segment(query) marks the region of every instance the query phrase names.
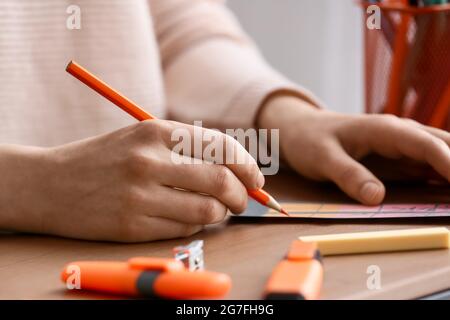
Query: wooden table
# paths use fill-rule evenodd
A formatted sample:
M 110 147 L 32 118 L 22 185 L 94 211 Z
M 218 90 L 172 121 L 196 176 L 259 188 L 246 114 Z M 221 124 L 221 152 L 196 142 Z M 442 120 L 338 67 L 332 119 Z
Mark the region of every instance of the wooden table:
M 227 298 L 236 299 L 259 299 L 272 269 L 285 254 L 291 241 L 300 235 L 395 229 L 426 226 L 450 226 L 450 219 L 434 218 L 430 220 L 377 221 L 355 222 L 326 222 L 271 219 L 262 221 L 236 218 L 232 218 L 221 224 L 209 228 L 191 238 L 140 244 L 101 243 L 42 236 L 15 234 L 0 234 L 0 299 L 54 299 L 109 298 L 98 294 L 83 294 L 66 291 L 59 279 L 60 272 L 65 263 L 76 260 L 124 260 L 134 256 L 152 256 L 169 257 L 174 246 L 187 243 L 195 239 L 205 239 L 205 258 L 208 269 L 227 273 L 233 278 L 233 290 Z M 322 292 L 322 299 L 412 299 L 438 291 L 450 288 L 450 255 L 448 250 L 433 250 L 382 254 L 353 255 L 324 258 L 325 280 Z M 267 189 L 281 200 L 327 201 L 332 202 L 351 201 L 333 186 L 307 182 L 293 173 L 285 171 L 274 177 L 268 177 Z M 388 187 L 388 202 L 450 202 L 450 187 L 427 187 L 416 185 Z M 368 278 L 367 269 L 371 264 L 381 268 L 381 290 L 368 290 L 366 283 Z

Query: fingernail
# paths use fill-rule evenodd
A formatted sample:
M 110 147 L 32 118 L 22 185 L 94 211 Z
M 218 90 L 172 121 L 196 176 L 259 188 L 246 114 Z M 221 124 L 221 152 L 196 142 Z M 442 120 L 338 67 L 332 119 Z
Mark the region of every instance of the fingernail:
M 380 188 L 376 183 L 372 182 L 366 182 L 360 190 L 360 194 L 361 196 L 366 202 L 373 203 L 376 199 L 380 190 Z
M 265 179 L 263 174 L 260 171 L 257 179 L 257 188 L 259 189 L 263 187 L 265 183 Z

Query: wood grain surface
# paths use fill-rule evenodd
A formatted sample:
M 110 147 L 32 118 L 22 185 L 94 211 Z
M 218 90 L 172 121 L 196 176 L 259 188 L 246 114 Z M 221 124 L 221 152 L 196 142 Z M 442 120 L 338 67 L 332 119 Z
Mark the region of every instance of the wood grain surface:
M 6 233 L 0 234 L 0 299 L 83 299 L 98 298 L 103 299 L 118 298 L 99 294 L 67 291 L 58 278 L 65 263 L 77 260 L 125 260 L 134 256 L 147 256 L 169 257 L 174 246 L 187 243 L 195 239 L 203 239 L 205 243 L 205 261 L 208 269 L 228 273 L 233 279 L 233 288 L 227 299 L 260 299 L 272 269 L 285 254 L 291 241 L 301 235 L 307 235 L 424 227 L 437 226 L 450 226 L 450 218 L 436 218 L 415 220 L 351 221 L 326 221 L 262 219 L 231 217 L 221 224 L 213 226 L 190 238 L 139 244 L 100 243 L 44 236 Z M 325 299 L 412 299 L 438 291 L 450 288 L 450 255 L 448 250 L 423 251 L 324 257 L 325 279 L 321 297 Z M 308 182 L 291 172 L 285 170 L 276 176 L 267 178 L 266 189 L 280 200 L 293 200 L 339 202 L 352 201 L 333 186 Z M 408 184 L 388 186 L 387 202 L 441 202 L 450 203 L 450 188 Z M 368 277 L 367 268 L 372 265 L 379 266 L 381 271 L 381 290 L 368 290 L 366 284 Z

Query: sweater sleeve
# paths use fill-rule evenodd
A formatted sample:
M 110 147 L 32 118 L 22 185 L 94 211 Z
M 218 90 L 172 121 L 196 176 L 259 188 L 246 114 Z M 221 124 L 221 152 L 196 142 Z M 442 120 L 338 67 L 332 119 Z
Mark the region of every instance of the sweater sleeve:
M 272 94 L 282 91 L 305 100 L 316 106 L 321 106 L 320 101 L 305 89 L 291 82 L 268 65 L 251 40 L 243 31 L 233 15 L 220 0 L 149 0 L 162 61 L 169 118 L 188 123 L 198 120 L 203 121 L 203 125 L 220 129 L 231 128 L 249 128 L 254 126 L 256 114 L 264 101 Z

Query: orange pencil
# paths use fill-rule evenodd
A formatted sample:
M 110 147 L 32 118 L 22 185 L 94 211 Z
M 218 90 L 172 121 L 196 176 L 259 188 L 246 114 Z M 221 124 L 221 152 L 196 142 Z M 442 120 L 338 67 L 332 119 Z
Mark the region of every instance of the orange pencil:
M 450 106 L 450 82 L 449 80 L 447 87 L 446 87 L 440 100 L 435 109 L 431 119 L 429 122 L 429 125 L 435 127 L 443 129 L 446 129 L 446 125 L 447 125 Z
M 140 121 L 155 119 L 157 118 L 155 117 L 144 110 L 135 103 L 101 80 L 75 62 L 74 61 L 70 61 L 66 68 L 66 71 L 76 78 L 101 95 L 112 102 L 126 112 L 135 118 Z M 248 190 L 248 194 L 254 199 L 263 205 L 264 205 L 288 216 L 290 216 L 273 197 L 262 189 L 256 190 Z
M 412 19 L 412 15 L 409 13 L 402 13 L 400 22 L 397 28 L 397 33 L 395 37 L 395 41 L 394 48 L 392 66 L 389 82 L 388 91 L 388 97 L 387 104 L 385 108 L 385 113 L 401 116 L 404 97 L 402 96 L 405 91 L 401 89 L 402 83 L 402 76 L 405 71 L 406 64 L 404 64 L 410 48 L 408 37 L 408 32 Z M 388 0 L 387 3 L 407 5 L 409 1 L 405 0 Z

